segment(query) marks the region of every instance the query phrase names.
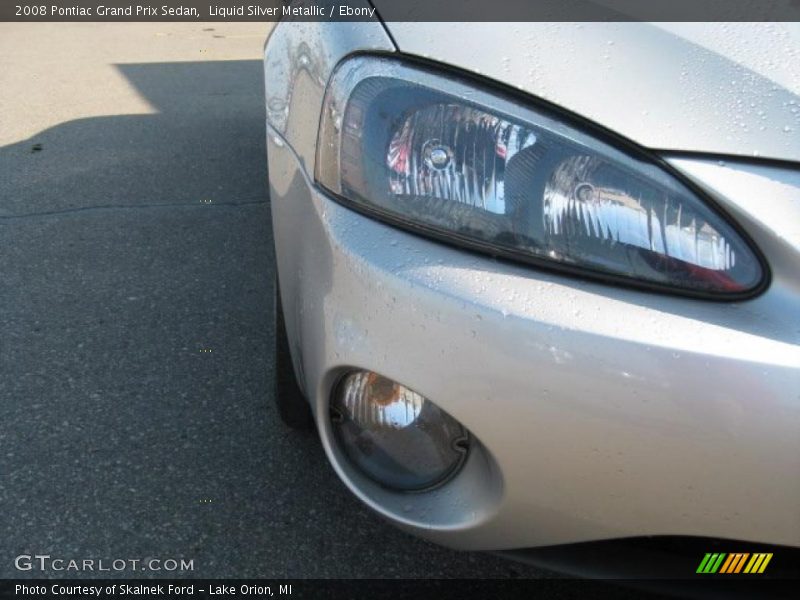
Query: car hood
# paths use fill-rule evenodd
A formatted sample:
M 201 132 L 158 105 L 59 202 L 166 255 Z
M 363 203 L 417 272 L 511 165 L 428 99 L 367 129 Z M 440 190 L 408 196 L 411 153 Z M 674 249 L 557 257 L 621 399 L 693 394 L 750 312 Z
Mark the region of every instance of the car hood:
M 651 149 L 760 157 L 800 161 L 800 23 L 781 23 L 413 23 L 386 22 L 400 52 L 436 60 L 518 88 L 581 115 Z

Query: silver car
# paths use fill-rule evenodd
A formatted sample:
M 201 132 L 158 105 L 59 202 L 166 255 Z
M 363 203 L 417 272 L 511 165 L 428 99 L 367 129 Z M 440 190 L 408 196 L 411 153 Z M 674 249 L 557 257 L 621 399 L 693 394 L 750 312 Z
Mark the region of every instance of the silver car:
M 382 23 L 376 20 L 353 23 L 281 21 L 264 47 L 269 179 L 279 281 L 276 305 L 276 398 L 282 418 L 293 427 L 316 427 L 331 465 L 354 495 L 389 521 L 407 531 L 452 548 L 527 553 L 542 547 L 612 540 L 676 538 L 747 547 L 800 547 L 800 30 L 796 24 L 496 23 Z

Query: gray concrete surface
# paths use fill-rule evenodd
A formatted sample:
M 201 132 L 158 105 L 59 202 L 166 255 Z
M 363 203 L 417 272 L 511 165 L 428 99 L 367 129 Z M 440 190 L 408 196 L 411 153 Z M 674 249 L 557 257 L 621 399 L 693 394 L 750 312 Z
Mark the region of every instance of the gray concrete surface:
M 15 577 L 14 556 L 31 552 L 76 559 L 193 558 L 196 577 L 471 577 L 542 576 L 542 572 L 487 555 L 448 551 L 394 530 L 352 498 L 329 467 L 314 436 L 289 431 L 279 423 L 271 403 L 272 289 L 273 268 L 265 167 L 260 53 L 267 25 L 159 24 L 0 24 L 0 486 L 0 577 Z

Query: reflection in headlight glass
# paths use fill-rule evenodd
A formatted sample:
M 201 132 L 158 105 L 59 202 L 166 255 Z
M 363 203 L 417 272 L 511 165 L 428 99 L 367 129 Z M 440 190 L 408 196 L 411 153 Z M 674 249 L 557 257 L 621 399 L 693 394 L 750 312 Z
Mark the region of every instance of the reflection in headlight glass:
M 521 127 L 488 113 L 461 105 L 437 104 L 412 113 L 395 132 L 389 144 L 386 163 L 390 170 L 389 186 L 394 194 L 437 197 L 448 199 L 499 214 L 505 214 L 504 174 L 507 163 L 518 153 L 536 142 L 536 137 L 532 130 Z
M 640 159 L 535 111 L 519 107 L 519 116 L 448 94 L 447 80 L 426 73 L 430 86 L 394 77 L 372 76 L 353 85 L 340 112 L 329 106 L 325 114 L 336 114 L 333 127 L 323 121 L 323 134 L 331 140 L 321 144 L 320 164 L 327 165 L 325 151 L 338 149 L 335 171 L 326 170 L 322 183 L 348 199 L 403 221 L 500 254 L 518 257 L 680 289 L 706 293 L 743 293 L 756 287 L 763 277 L 759 261 L 739 234 L 721 216 L 678 179 L 648 160 Z

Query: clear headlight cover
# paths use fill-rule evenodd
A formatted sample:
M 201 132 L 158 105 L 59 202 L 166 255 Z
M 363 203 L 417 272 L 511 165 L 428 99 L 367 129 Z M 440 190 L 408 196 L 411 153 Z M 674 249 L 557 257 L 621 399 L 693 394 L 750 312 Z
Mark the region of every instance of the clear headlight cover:
M 741 297 L 758 289 L 765 276 L 760 261 L 741 234 L 695 192 L 664 168 L 579 130 L 541 110 L 477 89 L 474 85 L 383 58 L 358 57 L 345 62 L 335 74 L 326 95 L 317 158 L 317 181 L 346 203 L 392 223 L 498 255 L 580 273 L 700 295 Z

